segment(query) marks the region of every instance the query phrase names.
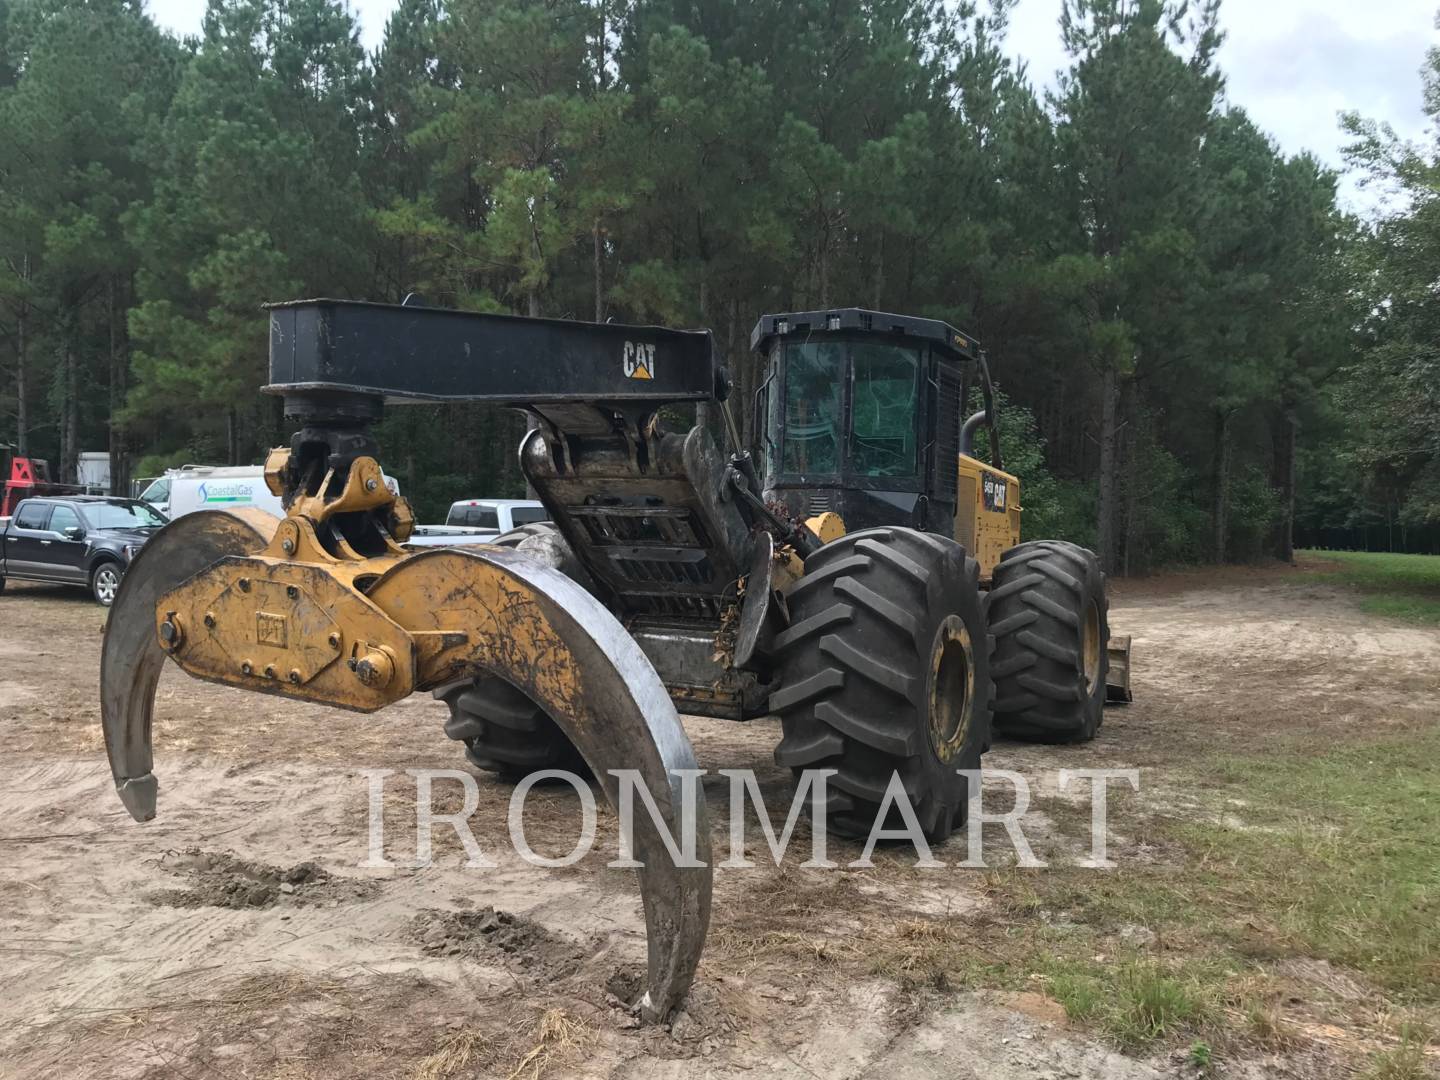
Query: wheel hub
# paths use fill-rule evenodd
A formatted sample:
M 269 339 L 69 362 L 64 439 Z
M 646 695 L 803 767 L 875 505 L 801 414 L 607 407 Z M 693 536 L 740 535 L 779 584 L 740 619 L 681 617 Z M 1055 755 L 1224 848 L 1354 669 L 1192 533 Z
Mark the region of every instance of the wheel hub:
M 969 732 L 974 692 L 974 669 L 972 645 L 968 631 L 961 619 L 954 614 L 947 616 L 937 632 L 932 649 L 928 702 L 929 721 L 928 728 L 931 745 L 940 761 L 948 762 L 957 756 Z
M 1099 613 L 1097 604 L 1092 599 L 1086 606 L 1083 629 L 1082 652 L 1087 696 L 1094 691 L 1100 668 L 1101 640 L 1099 625 Z

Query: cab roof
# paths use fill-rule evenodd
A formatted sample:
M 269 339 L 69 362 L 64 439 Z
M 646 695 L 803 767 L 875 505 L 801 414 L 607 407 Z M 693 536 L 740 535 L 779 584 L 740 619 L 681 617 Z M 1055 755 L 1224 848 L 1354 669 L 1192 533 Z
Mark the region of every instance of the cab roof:
M 762 315 L 751 333 L 751 351 L 763 349 L 775 338 L 797 336 L 803 338 L 819 333 L 862 333 L 877 336 L 900 336 L 927 341 L 956 361 L 978 361 L 980 351 L 979 342 L 944 321 L 850 307 Z

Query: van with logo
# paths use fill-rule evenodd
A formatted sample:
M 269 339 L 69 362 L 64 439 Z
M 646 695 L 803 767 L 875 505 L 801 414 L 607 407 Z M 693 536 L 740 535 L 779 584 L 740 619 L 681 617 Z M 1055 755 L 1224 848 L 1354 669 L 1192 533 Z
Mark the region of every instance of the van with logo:
M 226 510 L 252 507 L 264 510 L 278 517 L 283 517 L 285 512 L 281 499 L 270 492 L 265 482 L 263 466 L 200 466 L 188 465 L 182 468 L 168 470 L 165 475 L 157 478 L 141 493 L 140 498 L 173 519 L 198 510 L 215 509 Z M 386 486 L 395 494 L 399 494 L 398 484 L 390 476 L 385 476 Z

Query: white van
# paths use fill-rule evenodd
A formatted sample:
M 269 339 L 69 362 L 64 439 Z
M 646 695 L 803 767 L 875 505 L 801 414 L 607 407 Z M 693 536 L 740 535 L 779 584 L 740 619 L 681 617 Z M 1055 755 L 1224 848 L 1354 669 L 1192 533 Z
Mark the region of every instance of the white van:
M 265 484 L 263 466 L 188 466 L 167 471 L 165 475 L 154 480 L 138 497 L 173 519 L 201 509 L 235 509 L 254 506 L 281 518 L 286 514 L 280 497 L 273 495 Z M 391 493 L 399 495 L 399 487 L 395 480 L 387 475 L 384 480 Z

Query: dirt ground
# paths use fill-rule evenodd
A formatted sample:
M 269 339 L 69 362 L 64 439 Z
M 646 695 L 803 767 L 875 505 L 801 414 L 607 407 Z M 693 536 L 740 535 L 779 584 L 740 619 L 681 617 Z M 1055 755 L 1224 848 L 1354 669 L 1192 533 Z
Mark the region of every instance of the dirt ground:
M 886 852 L 872 869 L 802 870 L 810 839 L 802 825 L 783 867 L 717 871 L 711 940 L 689 1006 L 667 1029 L 640 1027 L 613 993 L 633 984 L 645 959 L 643 923 L 631 872 L 605 867 L 614 854 L 614 820 L 601 804 L 598 850 L 567 870 L 528 867 L 505 843 L 509 787 L 483 778 L 473 832 L 498 869 L 466 869 L 456 838 L 437 827 L 437 859 L 428 869 L 404 868 L 414 850 L 413 781 L 392 776 L 386 790 L 386 854 L 397 866 L 365 870 L 367 783 L 361 769 L 462 768 L 459 752 L 440 732 L 444 707 L 422 696 L 368 718 L 214 687 L 167 669 L 158 696 L 155 737 L 160 816 L 135 825 L 116 799 L 104 756 L 96 698 L 103 613 L 83 593 L 12 583 L 0 603 L 0 1077 L 726 1077 L 757 1070 L 780 1077 L 1193 1078 L 1197 1069 L 1174 1047 L 1134 1059 L 1076 1025 L 1042 991 L 919 986 L 882 964 L 867 970 L 845 961 L 876 935 L 919 936 L 916 926 L 963 926 L 991 903 L 982 870 L 917 871 L 903 853 Z M 1045 792 L 1059 767 L 1140 768 L 1142 794 L 1113 799 L 1183 804 L 1194 795 L 1168 766 L 1217 741 L 1260 750 L 1277 730 L 1343 738 L 1353 731 L 1433 722 L 1440 704 L 1439 631 L 1363 616 L 1350 596 L 1279 568 L 1170 576 L 1123 587 L 1111 611 L 1112 628 L 1134 636 L 1136 704 L 1109 710 L 1101 737 L 1087 747 L 1045 748 L 998 741 L 986 766 L 1024 771 Z M 788 776 L 771 763 L 778 726 L 687 720 L 702 767 L 755 769 L 775 813 L 788 807 Z M 577 836 L 578 800 L 566 787 L 534 792 L 526 817 L 532 842 L 563 855 Z M 1282 1056 L 1227 1063 L 1224 1075 L 1298 1075 Z M 717 852 L 727 849 L 724 777 L 707 781 Z M 1121 829 L 1111 846 L 1118 860 L 1144 846 Z M 960 836 L 935 852 L 949 864 L 965 858 Z M 460 785 L 440 782 L 436 799 L 456 807 Z M 836 841 L 831 858 L 854 859 L 859 849 Z M 1043 835 L 1047 819 L 1037 811 L 1026 824 Z

